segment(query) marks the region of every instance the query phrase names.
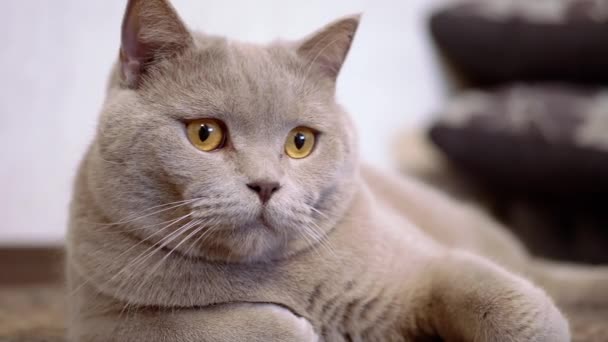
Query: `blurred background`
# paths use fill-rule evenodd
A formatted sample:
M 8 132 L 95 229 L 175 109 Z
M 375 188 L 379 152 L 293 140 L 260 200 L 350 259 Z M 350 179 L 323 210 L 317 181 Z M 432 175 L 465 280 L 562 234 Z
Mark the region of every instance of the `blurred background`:
M 246 41 L 267 42 L 277 38 L 299 39 L 336 18 L 355 13 L 363 13 L 362 23 L 338 83 L 338 99 L 354 117 L 358 127 L 363 159 L 380 167 L 396 169 L 434 185 L 460 201 L 474 205 L 496 217 L 523 239 L 532 252 L 549 258 L 594 263 L 608 263 L 608 87 L 608 0 L 429 0 L 331 1 L 314 0 L 303 2 L 271 0 L 245 1 L 171 0 L 189 27 Z M 78 163 L 94 132 L 97 116 L 103 100 L 107 75 L 118 54 L 120 26 L 125 0 L 86 1 L 76 0 L 9 0 L 0 2 L 0 75 L 0 246 L 60 246 L 64 236 L 72 180 Z

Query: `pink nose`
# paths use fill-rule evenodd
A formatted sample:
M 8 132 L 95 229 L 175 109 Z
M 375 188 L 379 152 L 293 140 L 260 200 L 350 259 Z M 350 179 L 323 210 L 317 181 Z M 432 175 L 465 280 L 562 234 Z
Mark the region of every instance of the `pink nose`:
M 276 191 L 280 189 L 280 185 L 278 182 L 258 181 L 247 184 L 248 188 L 257 193 L 262 203 L 264 204 L 269 201 L 272 196 Z

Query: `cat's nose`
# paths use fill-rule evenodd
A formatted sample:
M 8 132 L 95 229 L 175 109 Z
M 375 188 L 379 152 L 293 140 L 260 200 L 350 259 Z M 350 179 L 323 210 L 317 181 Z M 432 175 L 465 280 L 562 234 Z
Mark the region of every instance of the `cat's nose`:
M 261 181 L 258 181 L 247 184 L 248 188 L 257 193 L 262 203 L 264 204 L 269 201 L 272 196 L 276 191 L 280 189 L 280 184 L 277 182 Z

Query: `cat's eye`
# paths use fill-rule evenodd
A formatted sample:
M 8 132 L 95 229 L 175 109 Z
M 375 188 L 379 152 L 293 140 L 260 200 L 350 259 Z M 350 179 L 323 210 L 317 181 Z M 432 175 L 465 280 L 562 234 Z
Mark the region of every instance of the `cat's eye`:
M 223 147 L 225 143 L 226 139 L 225 131 L 221 122 L 214 119 L 200 119 L 188 123 L 187 128 L 187 134 L 189 139 L 194 146 L 200 150 L 207 152 L 213 151 Z
M 288 156 L 294 159 L 301 159 L 306 157 L 310 155 L 315 145 L 315 140 L 316 138 L 315 133 L 312 129 L 305 127 L 297 127 L 290 132 L 287 138 L 285 145 L 285 151 Z

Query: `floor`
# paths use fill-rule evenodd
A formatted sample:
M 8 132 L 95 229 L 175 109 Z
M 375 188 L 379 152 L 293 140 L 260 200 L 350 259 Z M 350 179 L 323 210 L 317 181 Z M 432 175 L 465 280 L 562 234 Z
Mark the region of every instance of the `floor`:
M 64 301 L 65 297 L 63 287 L 63 251 L 59 248 L 0 248 L 0 342 L 47 342 L 64 341 Z

